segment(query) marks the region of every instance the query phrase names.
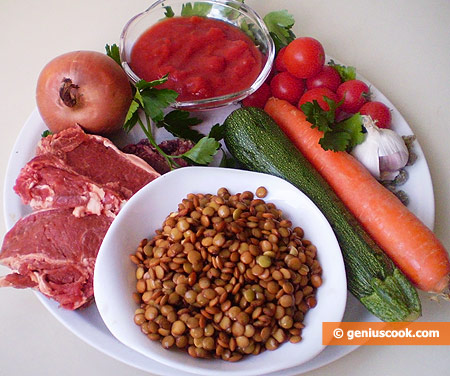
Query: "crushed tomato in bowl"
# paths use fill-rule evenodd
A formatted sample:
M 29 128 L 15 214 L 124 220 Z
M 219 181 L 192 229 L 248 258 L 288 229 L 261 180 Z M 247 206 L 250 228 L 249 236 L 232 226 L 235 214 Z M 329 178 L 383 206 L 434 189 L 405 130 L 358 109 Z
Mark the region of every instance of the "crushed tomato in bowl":
M 248 89 L 254 82 L 262 70 L 265 62 L 264 57 L 254 43 L 245 33 L 235 26 L 217 19 L 194 16 L 188 17 L 173 17 L 159 22 L 148 29 L 138 39 L 132 49 L 129 64 L 134 73 L 139 77 L 148 81 L 153 81 L 169 73 L 167 82 L 160 87 L 174 90 L 179 93 L 178 101 L 187 101 L 210 98 L 229 94 Z

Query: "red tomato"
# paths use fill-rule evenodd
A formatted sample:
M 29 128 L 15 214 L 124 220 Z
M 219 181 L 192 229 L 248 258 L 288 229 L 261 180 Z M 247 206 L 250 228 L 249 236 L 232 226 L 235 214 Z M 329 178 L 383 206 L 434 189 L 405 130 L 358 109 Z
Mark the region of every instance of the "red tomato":
M 287 72 L 282 72 L 275 75 L 271 81 L 270 86 L 272 94 L 275 98 L 283 99 L 295 105 L 299 100 L 303 93 L 305 88 L 304 80 L 295 77 Z
M 338 96 L 334 92 L 327 88 L 321 87 L 323 88 L 316 88 L 306 91 L 300 99 L 298 106 L 301 110 L 301 105 L 308 102 L 313 102 L 315 99 L 323 110 L 328 111 L 329 107 L 328 103 L 324 100 L 324 96 L 329 98 L 338 103 Z
M 256 91 L 242 100 L 242 103 L 244 107 L 253 107 L 264 108 L 265 105 L 267 101 L 271 96 L 271 92 L 270 87 L 267 83 L 263 83 Z
M 284 63 L 283 58 L 284 54 L 286 50 L 286 46 L 282 48 L 281 48 L 278 53 L 275 59 L 275 61 L 274 63 L 276 71 L 280 72 L 287 71 L 287 69 Z
M 318 74 L 306 80 L 306 85 L 307 89 L 311 89 L 319 87 L 324 87 L 328 88 L 334 92 L 335 92 L 341 83 L 341 78 L 338 72 L 332 67 L 326 65 Z
M 307 37 L 300 37 L 291 42 L 286 48 L 283 56 L 283 60 L 288 72 L 299 78 L 309 78 L 314 76 L 322 70 L 325 60 L 325 53 L 323 47 L 320 42 L 313 38 Z
M 377 126 L 381 128 L 390 128 L 392 119 L 391 111 L 385 104 L 375 101 L 371 101 L 373 102 L 368 102 L 361 107 L 359 111 L 362 115 L 366 115 L 370 116 Z
M 369 87 L 363 82 L 359 80 L 351 80 L 343 83 L 339 86 L 336 92 L 339 98 L 339 101 L 344 100 L 340 108 L 344 111 L 350 113 L 354 113 L 358 112 L 362 105 L 368 102 L 370 93 Z

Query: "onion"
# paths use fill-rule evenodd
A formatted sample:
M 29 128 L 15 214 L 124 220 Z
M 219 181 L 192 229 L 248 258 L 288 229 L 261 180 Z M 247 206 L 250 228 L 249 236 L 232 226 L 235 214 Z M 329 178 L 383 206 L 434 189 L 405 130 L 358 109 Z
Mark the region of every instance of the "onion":
M 130 84 L 124 71 L 113 59 L 102 53 L 91 51 L 75 51 L 58 56 L 47 64 L 39 75 L 36 92 L 37 106 L 41 116 L 49 129 L 54 133 L 78 124 L 87 132 L 97 134 L 110 134 L 120 129 L 123 124 L 132 99 L 132 92 Z

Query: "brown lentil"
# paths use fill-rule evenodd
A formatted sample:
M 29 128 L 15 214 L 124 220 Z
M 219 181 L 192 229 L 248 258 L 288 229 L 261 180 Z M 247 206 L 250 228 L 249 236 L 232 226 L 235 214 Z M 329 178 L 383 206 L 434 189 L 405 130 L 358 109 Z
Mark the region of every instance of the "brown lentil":
M 262 198 L 266 197 L 267 193 L 268 193 L 266 188 L 261 186 L 257 188 L 255 193 L 258 198 Z
M 321 286 L 322 282 L 322 280 L 320 276 L 316 274 L 315 274 L 311 276 L 311 283 L 313 287 L 317 288 Z
M 132 295 L 139 307 L 135 312 L 134 321 L 149 339 L 160 342 L 166 350 L 175 346 L 198 358 L 217 358 L 229 361 L 238 361 L 245 355 L 256 354 L 266 350 L 274 350 L 287 341 L 294 343 L 301 341 L 302 322 L 307 311 L 317 304 L 315 292 L 322 284 L 320 263 L 317 259 L 317 249 L 310 241 L 304 238 L 304 231 L 299 227 L 292 228 L 292 223 L 271 203 L 262 200 L 267 194 L 267 188 L 259 187 L 254 194 L 249 191 L 232 195 L 226 188 L 219 188 L 217 195 L 205 194 L 189 194 L 178 206 L 178 211 L 170 214 L 152 239 L 143 239 L 130 259 L 136 266 L 136 292 Z

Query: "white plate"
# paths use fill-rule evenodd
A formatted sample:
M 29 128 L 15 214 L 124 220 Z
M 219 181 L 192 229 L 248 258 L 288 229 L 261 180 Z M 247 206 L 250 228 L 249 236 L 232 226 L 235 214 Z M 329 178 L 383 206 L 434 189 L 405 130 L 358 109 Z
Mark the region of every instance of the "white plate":
M 128 348 L 113 337 L 104 324 L 94 303 L 86 309 L 74 312 L 59 309 L 56 303 L 37 293 L 37 295 L 46 308 L 64 325 L 75 334 L 88 343 L 99 350 L 129 365 L 155 374 L 166 375 L 173 375 L 188 376 L 193 374 L 179 371 L 152 360 Z M 9 160 L 4 189 L 4 216 L 7 229 L 11 228 L 18 219 L 29 213 L 29 208 L 23 205 L 12 189 L 20 170 L 34 155 L 34 151 L 42 133 L 46 128 L 36 109 L 29 117 L 17 139 Z M 432 183 L 427 163 L 419 143 L 416 141 L 414 146 L 418 159 L 414 165 L 408 168 L 409 180 L 402 188 L 408 193 L 410 200 L 409 208 L 414 213 L 432 230 L 434 223 L 434 199 Z M 316 357 L 303 365 L 278 372 L 270 373 L 270 376 L 284 376 L 297 375 L 320 367 L 330 363 L 346 355 L 358 347 L 356 346 L 329 346 Z M 373 100 L 377 100 L 382 102 L 392 109 L 393 124 L 392 128 L 402 135 L 410 135 L 414 133 L 401 115 L 386 97 L 372 85 Z M 351 294 L 348 298 L 343 321 L 373 321 L 378 320 L 367 311 Z M 224 118 L 232 108 L 224 108 L 217 114 L 217 118 Z M 140 138 L 139 134 L 134 133 L 129 136 L 133 142 Z M 215 119 L 208 119 L 207 124 L 213 124 Z M 167 136 L 163 133 L 157 136 L 161 139 Z M 208 116 L 206 112 L 203 116 Z
M 304 363 L 318 355 L 325 347 L 322 343 L 322 322 L 340 322 L 344 313 L 347 291 L 345 270 L 342 256 L 338 243 L 331 227 L 324 216 L 309 198 L 295 187 L 284 180 L 270 175 L 234 169 L 215 167 L 186 167 L 168 173 L 146 185 L 129 200 L 114 221 L 104 239 L 98 255 L 94 275 L 94 291 L 97 307 L 106 325 L 114 336 L 129 347 L 161 363 L 181 370 L 206 375 L 212 372 L 218 376 L 249 376 L 261 374 L 261 371 L 270 372 L 278 371 Z M 185 352 L 165 350 L 159 342 L 149 341 L 132 319 L 137 306 L 132 297 L 135 290 L 135 276 L 136 266 L 129 261 L 129 254 L 134 251 L 142 239 L 153 236 L 168 215 L 177 210 L 178 204 L 190 193 L 215 193 L 224 185 L 232 194 L 248 190 L 254 192 L 260 186 L 267 187 L 268 194 L 265 200 L 275 204 L 295 226 L 299 226 L 305 231 L 305 238 L 312 242 L 318 248 L 318 256 L 323 272 L 323 283 L 317 292 L 318 305 L 305 316 L 305 327 L 302 331 L 302 340 L 299 344 L 286 343 L 275 351 L 267 351 L 257 356 L 246 357 L 238 362 L 226 362 L 216 359 L 206 360 L 190 358 Z

